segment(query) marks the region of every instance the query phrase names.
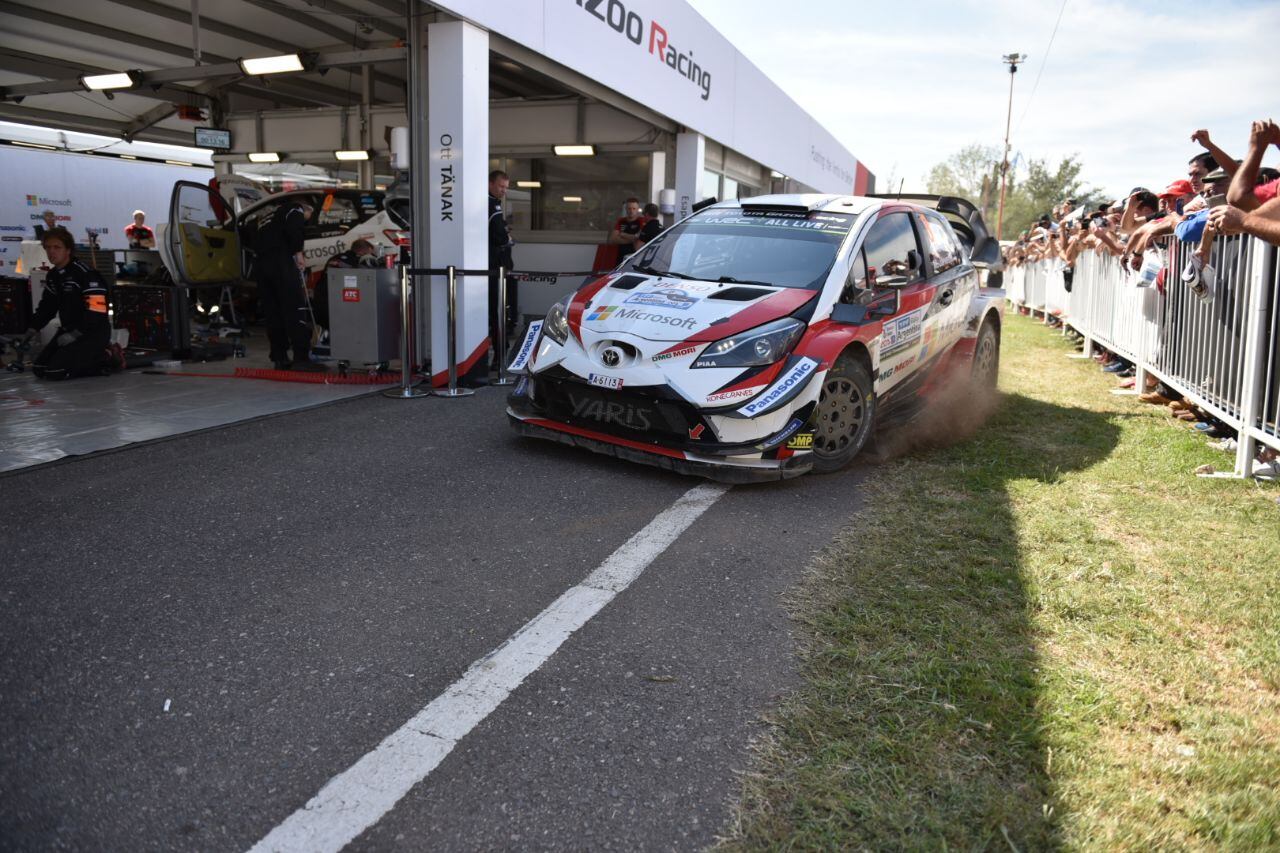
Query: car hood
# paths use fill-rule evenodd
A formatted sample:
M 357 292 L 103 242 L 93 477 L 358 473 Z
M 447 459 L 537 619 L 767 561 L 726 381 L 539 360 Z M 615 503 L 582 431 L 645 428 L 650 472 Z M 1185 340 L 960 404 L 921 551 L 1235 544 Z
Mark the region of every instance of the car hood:
M 814 290 L 747 284 L 719 283 L 626 273 L 607 276 L 579 289 L 570 304 L 569 324 L 580 341 L 584 329 L 592 336 L 626 334 L 653 341 L 670 342 L 714 341 L 790 314 L 818 295 Z

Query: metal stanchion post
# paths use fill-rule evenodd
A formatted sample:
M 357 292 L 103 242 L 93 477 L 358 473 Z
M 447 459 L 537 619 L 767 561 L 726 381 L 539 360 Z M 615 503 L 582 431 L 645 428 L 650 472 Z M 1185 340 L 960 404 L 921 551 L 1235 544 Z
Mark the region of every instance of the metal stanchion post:
M 414 332 L 414 301 L 412 291 L 412 281 L 407 264 L 400 264 L 401 311 L 402 315 L 401 332 L 401 345 L 402 373 L 400 387 L 383 391 L 383 396 L 404 399 L 410 399 L 429 396 L 431 392 L 417 388 L 413 379 L 414 363 L 416 357 L 413 338 Z
M 498 339 L 495 343 L 495 353 L 498 364 L 497 377 L 492 384 L 501 386 L 514 384 L 515 380 L 507 374 L 508 349 L 507 330 L 507 270 L 503 267 L 499 267 L 498 274 L 498 303 L 497 308 L 499 315 L 497 330 Z
M 446 388 L 433 390 L 436 395 L 447 397 L 462 397 L 474 395 L 474 390 L 457 387 L 456 328 L 456 307 L 457 287 L 456 268 L 450 264 L 447 268 L 447 312 L 448 384 Z

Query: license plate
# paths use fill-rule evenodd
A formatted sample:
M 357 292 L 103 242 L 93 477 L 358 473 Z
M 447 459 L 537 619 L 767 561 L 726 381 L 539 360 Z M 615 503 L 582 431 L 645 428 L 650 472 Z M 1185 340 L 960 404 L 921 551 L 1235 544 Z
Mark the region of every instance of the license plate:
M 616 377 L 591 373 L 588 378 L 589 384 L 599 387 L 607 388 L 613 390 L 620 390 L 623 386 L 623 381 L 621 377 Z

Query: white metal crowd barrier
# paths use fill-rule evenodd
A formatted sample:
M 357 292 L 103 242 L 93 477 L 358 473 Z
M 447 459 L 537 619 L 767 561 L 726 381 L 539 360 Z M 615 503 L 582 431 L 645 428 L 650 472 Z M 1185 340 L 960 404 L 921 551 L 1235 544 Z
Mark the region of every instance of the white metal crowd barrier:
M 1136 389 L 1144 387 L 1146 374 L 1151 374 L 1238 432 L 1235 476 L 1250 476 L 1259 442 L 1280 451 L 1280 268 L 1275 247 L 1247 235 L 1215 240 L 1209 265 L 1214 271 L 1211 293 L 1200 298 L 1179 277 L 1194 246 L 1169 238 L 1159 244 L 1163 269 L 1153 286 L 1139 287 L 1138 276 L 1109 254 L 1083 251 L 1068 274 L 1059 259 L 1010 268 L 1005 275 L 1007 296 L 1013 303 L 1045 318 L 1057 317 L 1084 336 L 1087 356 L 1097 344 L 1133 362 L 1137 369 Z

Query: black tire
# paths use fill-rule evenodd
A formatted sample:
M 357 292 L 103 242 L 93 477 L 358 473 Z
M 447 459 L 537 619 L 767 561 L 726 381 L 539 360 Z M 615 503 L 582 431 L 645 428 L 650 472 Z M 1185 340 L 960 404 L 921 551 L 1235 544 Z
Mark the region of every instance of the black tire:
M 870 373 L 860 361 L 846 356 L 839 359 L 824 377 L 821 393 L 814 415 L 813 471 L 820 473 L 830 473 L 843 469 L 863 450 L 874 428 L 876 402 Z
M 974 385 L 980 389 L 994 391 L 997 386 L 1000 356 L 999 334 L 993 322 L 987 321 L 982 325 L 975 343 L 971 376 Z

